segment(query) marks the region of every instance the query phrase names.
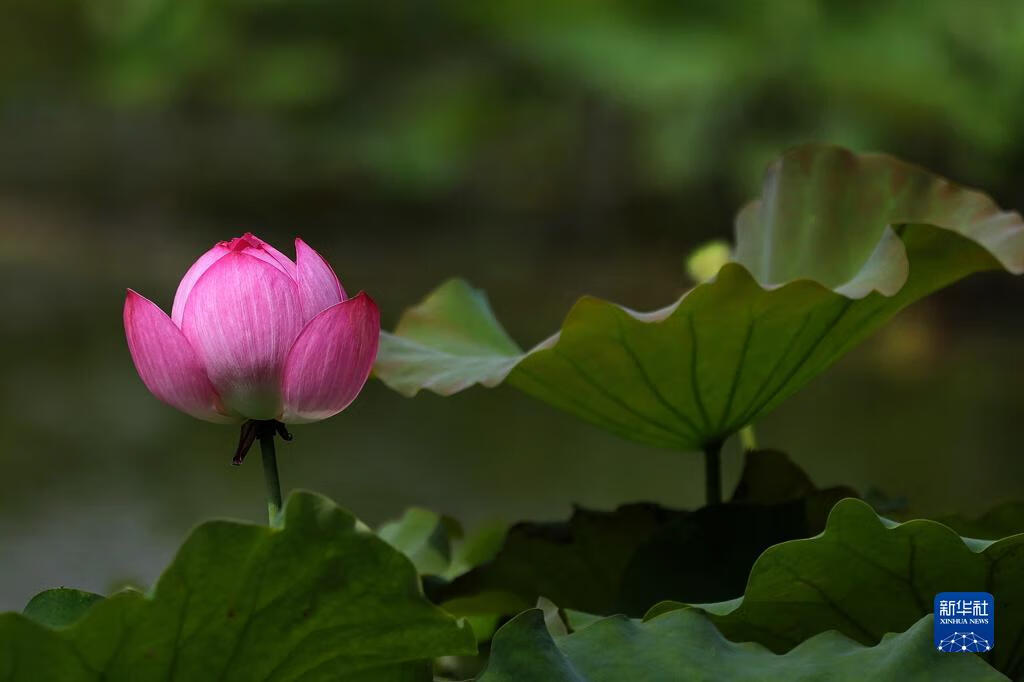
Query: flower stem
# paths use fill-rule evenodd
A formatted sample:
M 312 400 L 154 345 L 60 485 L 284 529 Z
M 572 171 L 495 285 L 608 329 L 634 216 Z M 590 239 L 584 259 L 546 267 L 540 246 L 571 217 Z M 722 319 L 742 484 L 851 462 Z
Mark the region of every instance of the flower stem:
M 282 497 L 277 464 L 274 438 L 276 431 L 272 428 L 260 428 L 259 439 L 261 449 L 263 468 L 267 491 L 267 502 L 270 526 L 274 526 L 282 507 Z
M 723 443 L 722 441 L 716 441 L 705 445 L 704 449 L 705 459 L 705 479 L 706 505 L 720 504 L 722 502 L 721 481 L 721 458 L 720 454 Z

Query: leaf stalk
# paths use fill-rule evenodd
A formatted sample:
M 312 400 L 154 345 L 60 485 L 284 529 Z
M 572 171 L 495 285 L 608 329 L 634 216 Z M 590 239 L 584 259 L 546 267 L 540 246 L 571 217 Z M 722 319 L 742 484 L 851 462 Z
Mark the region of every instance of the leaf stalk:
M 724 441 L 715 441 L 704 446 L 705 464 L 705 499 L 706 505 L 713 505 L 722 503 L 721 466 L 721 451 Z

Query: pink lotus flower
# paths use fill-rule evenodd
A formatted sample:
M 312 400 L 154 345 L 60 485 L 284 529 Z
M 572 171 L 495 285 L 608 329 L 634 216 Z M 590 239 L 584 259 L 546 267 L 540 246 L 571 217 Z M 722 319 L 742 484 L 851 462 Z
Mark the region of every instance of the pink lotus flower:
M 129 349 L 140 377 L 155 397 L 197 418 L 220 423 L 275 420 L 286 423 L 307 423 L 325 419 L 345 409 L 357 396 L 368 377 L 376 355 L 379 335 L 379 310 L 365 292 L 349 299 L 332 269 L 315 250 L 296 238 L 296 261 L 251 234 L 214 245 L 191 266 L 178 285 L 170 317 L 149 300 L 129 288 L 124 309 L 124 323 Z

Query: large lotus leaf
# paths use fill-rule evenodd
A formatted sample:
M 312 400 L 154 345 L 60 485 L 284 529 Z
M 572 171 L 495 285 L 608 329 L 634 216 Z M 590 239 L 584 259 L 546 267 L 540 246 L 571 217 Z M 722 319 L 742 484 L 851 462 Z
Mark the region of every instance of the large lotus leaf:
M 286 504 L 283 529 L 220 521 L 205 523 L 193 531 L 150 595 L 128 590 L 96 603 L 70 627 L 51 629 L 17 613 L 0 614 L 0 681 L 118 682 L 235 680 L 249 682 L 260 680 L 313 682 L 318 680 L 397 681 L 431 680 L 430 659 L 441 655 L 474 653 L 473 633 L 424 599 L 414 567 L 405 557 L 369 532 L 358 529 L 354 518 L 324 498 L 308 493 L 295 493 Z
M 726 603 L 702 605 L 721 632 L 732 641 L 755 641 L 777 652 L 786 651 L 818 633 L 834 629 L 865 644 L 875 644 L 885 633 L 902 631 L 933 610 L 933 598 L 942 591 L 986 591 L 995 595 L 995 639 L 993 651 L 986 655 L 996 668 L 1017 680 L 1024 672 L 1024 534 L 1014 535 L 994 542 L 963 538 L 939 522 L 916 520 L 898 524 L 877 516 L 868 505 L 858 500 L 843 500 L 832 510 L 824 533 L 814 538 L 787 542 L 768 549 L 754 564 L 743 598 Z M 683 604 L 659 604 L 648 613 L 651 619 Z
M 543 596 L 566 608 L 606 615 L 617 613 L 640 616 L 654 603 L 669 598 L 691 601 L 714 601 L 741 596 L 754 560 L 770 545 L 796 538 L 806 538 L 821 531 L 834 502 L 853 493 L 845 488 L 815 489 L 805 474 L 782 453 L 773 451 L 748 452 L 744 471 L 733 501 L 692 511 L 670 509 L 652 504 L 628 504 L 610 512 L 577 508 L 567 522 L 520 523 L 511 527 L 497 556 L 447 584 L 428 583 L 428 594 L 452 611 L 466 616 L 497 612 L 509 615 L 534 604 Z
M 1001 212 L 988 197 L 885 155 L 855 155 L 835 147 L 807 146 L 789 152 L 768 169 L 761 199 L 747 206 L 738 216 L 735 260 L 665 309 L 644 314 L 586 296 L 571 309 L 559 332 L 528 352 L 522 352 L 496 320 L 483 295 L 458 279 L 445 283 L 403 316 L 393 334 L 383 334 L 375 372 L 387 385 L 409 396 L 424 388 L 446 396 L 476 383 L 491 386 L 504 382 L 625 437 L 645 443 L 679 449 L 701 448 L 718 442 L 775 407 L 906 305 L 973 272 L 1001 267 L 1015 273 L 1024 272 L 1024 224 L 1018 214 Z
M 728 680 L 732 682 L 805 682 L 827 680 L 834 682 L 907 682 L 939 680 L 969 680 L 983 682 L 1007 679 L 976 656 L 943 654 L 932 646 L 932 616 L 923 617 L 905 632 L 886 636 L 877 646 L 867 647 L 833 631 L 811 638 L 784 655 L 778 655 L 757 644 L 732 642 L 722 636 L 705 616 L 695 609 L 678 610 L 641 624 L 621 616 L 600 620 L 572 634 L 552 637 L 545 626 L 543 613 L 535 608 L 520 615 L 502 627 L 495 636 L 488 665 L 479 682 L 665 682 L 680 680 Z

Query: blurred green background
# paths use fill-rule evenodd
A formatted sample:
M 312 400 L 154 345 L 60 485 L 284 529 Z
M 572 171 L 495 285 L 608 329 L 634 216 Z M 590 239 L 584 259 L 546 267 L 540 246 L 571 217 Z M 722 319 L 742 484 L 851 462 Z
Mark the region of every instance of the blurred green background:
M 285 0 L 1 0 L 0 57 L 0 609 L 17 608 L 41 588 L 62 584 L 103 592 L 125 582 L 150 584 L 191 525 L 213 514 L 264 520 L 263 486 L 258 461 L 230 467 L 237 431 L 189 419 L 152 399 L 134 372 L 120 322 L 125 287 L 130 286 L 169 309 L 178 278 L 211 243 L 250 230 L 291 253 L 290 240 L 300 234 L 332 262 L 350 292 L 367 289 L 382 307 L 386 327 L 443 278 L 459 273 L 485 289 L 515 339 L 528 346 L 553 332 L 575 298 L 589 292 L 642 310 L 667 304 L 687 288 L 684 254 L 707 238 L 729 238 L 733 214 L 755 192 L 763 166 L 789 144 L 816 140 L 896 154 L 992 193 L 1004 207 L 1024 208 L 1024 2 L 739 2 L 640 0 L 330 2 Z M 915 307 L 758 425 L 760 443 L 785 449 L 821 484 L 845 483 L 903 498 L 912 513 L 978 512 L 1001 500 L 1024 497 L 1020 447 L 1024 281 L 999 273 L 971 279 Z M 574 503 L 604 508 L 643 498 L 681 507 L 699 504 L 703 483 L 699 456 L 633 446 L 506 388 L 405 400 L 373 380 L 350 410 L 324 423 L 300 427 L 279 455 L 284 485 L 320 490 L 374 524 L 415 503 L 452 514 L 472 526 L 486 518 L 563 518 Z M 726 486 L 738 475 L 739 455 L 734 444 L 726 454 Z

